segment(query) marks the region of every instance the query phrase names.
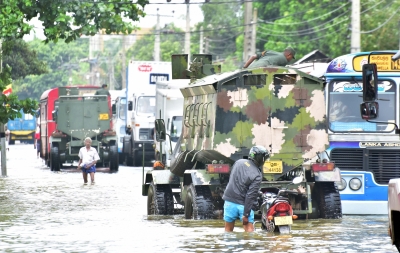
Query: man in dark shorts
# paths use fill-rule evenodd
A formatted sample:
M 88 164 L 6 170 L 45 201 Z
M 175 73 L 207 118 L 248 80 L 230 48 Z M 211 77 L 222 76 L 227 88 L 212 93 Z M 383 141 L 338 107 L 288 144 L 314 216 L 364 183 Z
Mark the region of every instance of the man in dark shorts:
M 82 169 L 82 173 L 84 181 L 84 185 L 87 185 L 88 181 L 88 174 L 90 174 L 91 180 L 91 185 L 95 184 L 94 177 L 94 175 L 96 171 L 96 166 L 95 168 L 97 161 L 101 159 L 100 158 L 96 149 L 92 147 L 91 146 L 92 141 L 90 137 L 86 137 L 84 141 L 85 146 L 80 149 L 79 153 L 79 157 L 80 159 L 78 163 L 78 169 Z
M 232 232 L 235 224 L 235 220 L 239 219 L 242 221 L 243 227 L 246 232 L 250 232 L 254 231 L 254 212 L 252 208 L 257 199 L 260 186 L 262 179 L 262 175 L 261 170 L 265 161 L 269 158 L 269 154 L 265 147 L 261 146 L 255 146 L 250 149 L 249 155 L 249 159 L 241 159 L 235 162 L 232 169 L 228 184 L 223 195 L 224 203 L 224 210 L 225 232 Z

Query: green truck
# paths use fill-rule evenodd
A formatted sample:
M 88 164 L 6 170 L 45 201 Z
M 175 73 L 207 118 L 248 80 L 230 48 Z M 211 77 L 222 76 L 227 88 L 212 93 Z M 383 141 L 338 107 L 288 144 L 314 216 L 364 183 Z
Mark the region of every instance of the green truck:
M 300 217 L 337 219 L 342 217 L 340 197 L 335 182 L 341 180 L 340 171 L 330 159 L 325 151 L 329 143 L 326 125 L 326 117 L 324 93 L 324 81 L 293 68 L 275 66 L 236 70 L 232 72 L 220 73 L 220 66 L 212 64 L 210 55 L 197 55 L 187 68 L 187 55 L 173 55 L 172 60 L 173 78 L 191 78 L 190 86 L 181 89 L 184 99 L 182 133 L 172 154 L 170 167 L 162 170 L 154 169 L 147 172 L 143 180 L 142 195 L 147 197 L 147 205 L 148 215 L 168 215 L 182 213 L 189 219 L 207 219 L 221 217 L 224 202 L 222 196 L 229 179 L 230 171 L 234 162 L 239 159 L 248 157 L 251 146 L 262 145 L 269 150 L 271 157 L 263 166 L 263 179 L 260 190 L 270 187 L 294 187 L 300 194 L 289 197 L 294 213 Z M 163 120 L 157 119 L 155 123 L 157 141 L 168 141 Z M 296 177 L 302 177 L 302 182 L 294 186 L 289 183 Z
M 56 130 L 50 134 L 50 167 L 52 171 L 59 171 L 64 163 L 72 163 L 80 158 L 78 156 L 80 148 L 84 146 L 84 139 L 89 136 L 92 140 L 92 146 L 98 151 L 100 158 L 97 164 L 98 167 L 104 167 L 109 166 L 110 171 L 118 171 L 119 164 L 116 133 L 112 130 L 111 121 L 111 104 L 110 97 L 106 95 L 94 95 L 97 87 L 58 87 L 59 96 L 55 103 L 52 115 L 53 119 L 56 123 Z

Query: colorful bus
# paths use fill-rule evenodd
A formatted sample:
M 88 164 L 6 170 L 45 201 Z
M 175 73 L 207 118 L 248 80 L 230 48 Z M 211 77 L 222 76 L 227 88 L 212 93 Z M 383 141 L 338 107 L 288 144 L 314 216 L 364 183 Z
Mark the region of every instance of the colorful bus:
M 34 144 L 34 136 L 36 128 L 36 117 L 30 114 L 25 114 L 21 109 L 20 114 L 21 112 L 21 116 L 20 118 L 10 119 L 7 123 L 7 127 L 10 132 L 9 144 L 14 145 L 16 140 L 17 141 L 30 143 Z
M 387 201 L 388 184 L 390 179 L 400 177 L 400 137 L 395 131 L 400 122 L 399 114 L 400 60 L 392 61 L 392 57 L 397 51 L 383 51 L 378 53 L 362 52 L 340 56 L 331 61 L 326 70 L 326 104 L 330 145 L 328 152 L 331 158 L 341 170 L 342 181 L 337 185 L 341 195 L 342 209 L 343 214 L 388 214 Z M 378 92 L 379 114 L 376 123 L 363 120 L 360 113 L 360 105 L 363 101 L 362 94 L 362 65 L 369 62 L 378 64 Z

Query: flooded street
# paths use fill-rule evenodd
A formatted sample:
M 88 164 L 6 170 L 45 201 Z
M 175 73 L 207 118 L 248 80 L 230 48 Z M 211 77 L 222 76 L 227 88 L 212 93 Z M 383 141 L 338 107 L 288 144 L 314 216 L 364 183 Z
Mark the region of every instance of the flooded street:
M 36 159 L 36 151 L 31 144 L 17 144 L 11 146 L 7 156 L 7 178 L 0 178 L 0 252 L 160 252 L 164 253 L 175 252 L 380 252 L 398 252 L 391 244 L 387 231 L 387 216 L 345 216 L 340 220 L 303 220 L 295 221 L 290 235 L 268 234 L 259 230 L 253 233 L 245 233 L 238 225 L 233 233 L 223 233 L 223 220 L 210 220 L 202 221 L 184 220 L 183 215 L 169 216 L 146 216 L 146 198 L 141 195 L 142 175 L 142 168 L 120 166 L 119 172 L 112 174 L 105 172 L 96 172 L 96 186 L 84 186 L 81 173 L 73 169 L 67 169 L 56 173 L 49 170 L 40 159 Z

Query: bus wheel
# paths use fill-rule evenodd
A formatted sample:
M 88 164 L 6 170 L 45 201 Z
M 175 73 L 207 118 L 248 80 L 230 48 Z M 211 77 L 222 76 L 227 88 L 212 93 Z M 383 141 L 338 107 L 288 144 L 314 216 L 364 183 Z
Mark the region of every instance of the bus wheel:
M 342 211 L 341 204 L 340 195 L 334 183 L 335 182 L 316 182 L 313 189 L 313 197 L 316 201 L 317 207 L 319 210 L 319 217 L 326 219 L 337 219 L 342 217 Z

